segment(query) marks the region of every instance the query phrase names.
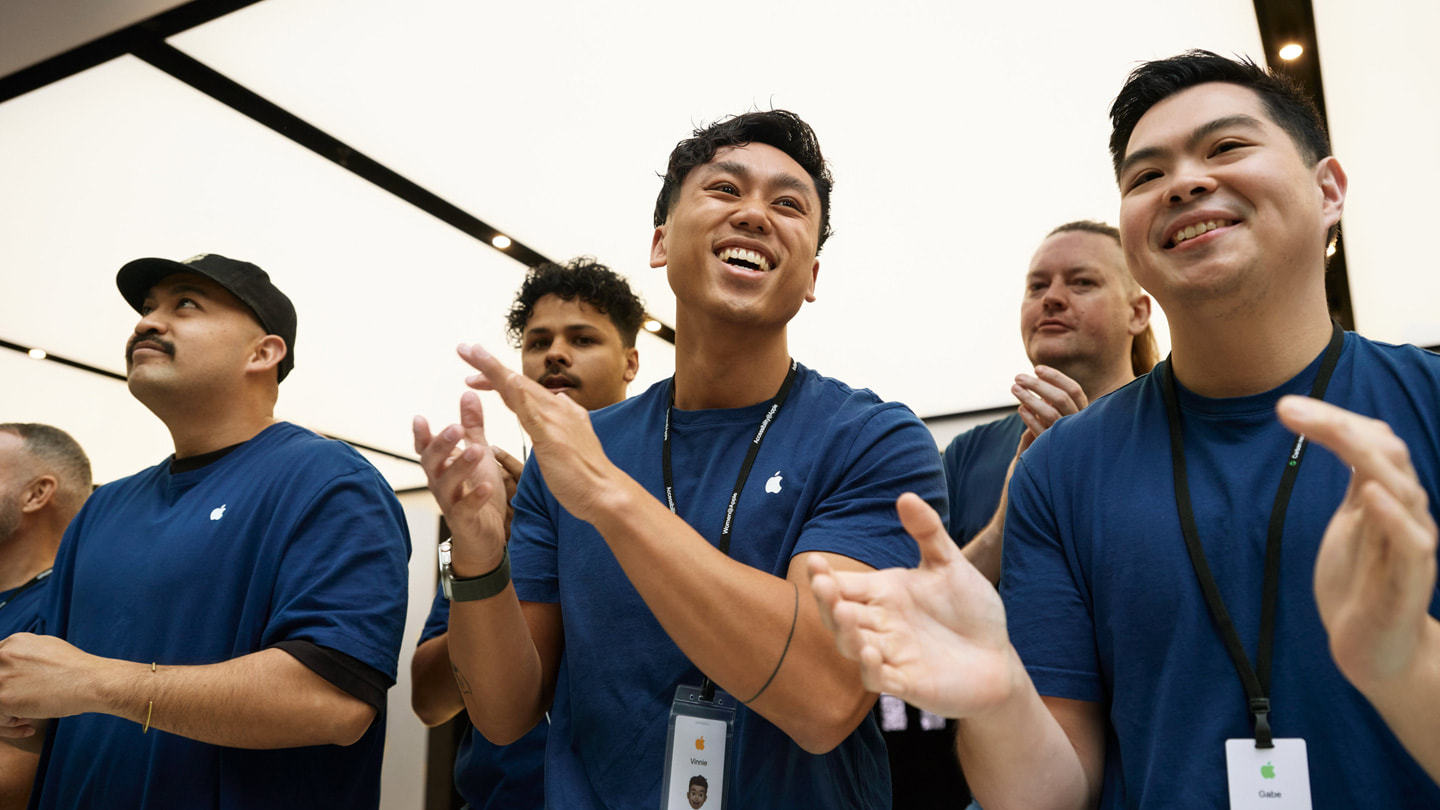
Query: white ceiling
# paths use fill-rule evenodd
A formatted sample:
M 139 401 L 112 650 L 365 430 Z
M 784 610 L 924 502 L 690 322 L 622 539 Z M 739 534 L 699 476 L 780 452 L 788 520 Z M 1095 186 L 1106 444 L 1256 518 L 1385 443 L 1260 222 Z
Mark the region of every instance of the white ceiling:
M 817 301 L 791 327 L 792 353 L 811 367 L 908 404 L 921 416 L 1005 405 L 1009 379 L 1026 364 L 1015 329 L 1021 278 L 1035 244 L 1054 224 L 1081 217 L 1112 220 L 1118 204 L 1106 152 L 1108 104 L 1133 64 L 1193 47 L 1262 55 L 1251 0 L 1159 1 L 976 3 L 736 2 L 723 7 L 669 2 L 485 3 L 463 0 L 267 0 L 170 39 L 172 45 L 555 260 L 589 252 L 629 276 L 655 314 L 673 323 L 673 302 L 661 271 L 647 267 L 653 200 L 669 149 L 695 125 L 756 106 L 793 108 L 815 126 L 836 175 L 833 237 L 822 256 Z M 123 342 L 136 318 L 113 288 L 114 271 L 129 258 L 217 252 L 258 262 L 295 301 L 300 315 L 296 372 L 282 385 L 279 415 L 331 434 L 406 453 L 412 414 L 449 421 L 467 369 L 452 354 L 461 340 L 503 348 L 503 315 L 524 273 L 521 265 L 131 56 L 123 57 L 0 105 L 0 338 L 121 372 Z M 1351 172 L 1352 197 L 1344 225 L 1358 326 L 1378 338 L 1440 344 L 1440 279 L 1418 255 L 1426 190 L 1435 186 L 1440 81 L 1418 38 L 1440 22 L 1429 0 L 1388 4 L 1314 0 L 1336 152 Z M 99 480 L 110 480 L 166 456 L 169 436 L 115 381 L 0 351 L 0 421 L 43 420 L 70 429 L 93 454 Z M 86 16 L 35 21 L 36 0 L 0 5 L 0 52 L 22 65 L 6 39 L 51 40 L 58 25 L 79 42 L 108 30 Z M 639 389 L 674 370 L 670 345 L 644 335 Z M 496 442 L 516 447 L 520 432 L 497 400 L 487 399 Z M 416 465 L 374 457 L 397 489 L 424 484 Z

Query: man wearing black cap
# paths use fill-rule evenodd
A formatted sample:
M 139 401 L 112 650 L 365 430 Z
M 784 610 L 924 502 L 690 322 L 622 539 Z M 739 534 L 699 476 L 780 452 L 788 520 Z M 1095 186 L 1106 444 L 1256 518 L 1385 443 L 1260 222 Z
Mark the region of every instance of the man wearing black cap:
M 170 429 L 176 453 L 155 467 L 98 489 L 71 525 L 56 563 L 43 636 L 16 633 L 0 642 L 0 734 L 21 745 L 44 746 L 32 807 L 377 807 L 384 732 L 384 692 L 393 682 L 405 611 L 409 543 L 401 508 L 381 476 L 353 450 L 273 417 L 279 383 L 294 366 L 295 310 L 257 266 L 208 253 L 188 260 L 140 259 L 121 268 L 116 285 L 141 317 L 126 348 L 129 389 Z

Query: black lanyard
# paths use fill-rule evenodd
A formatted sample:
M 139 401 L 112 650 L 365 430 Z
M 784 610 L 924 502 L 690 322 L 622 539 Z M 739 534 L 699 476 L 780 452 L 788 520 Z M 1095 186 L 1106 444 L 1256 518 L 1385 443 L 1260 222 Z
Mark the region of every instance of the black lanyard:
M 741 491 L 747 480 L 769 427 L 788 397 L 797 373 L 797 364 L 792 357 L 788 372 L 778 392 L 773 399 L 750 445 L 729 500 L 718 546 L 720 552 L 728 556 L 731 533 Z M 663 479 L 668 508 L 674 514 L 678 514 L 674 493 L 674 485 L 671 458 L 671 416 L 674 409 L 674 377 L 671 378 L 662 447 L 662 461 Z M 702 686 L 702 699 L 713 700 L 714 683 L 706 676 Z
M 10 595 L 0 602 L 0 609 L 2 609 L 19 597 L 22 593 L 45 579 L 51 574 L 53 569 L 46 569 L 33 577 L 33 578 L 10 593 Z
M 1253 722 L 1257 748 L 1273 748 L 1269 716 L 1270 706 L 1268 697 L 1278 600 L 1283 526 L 1289 501 L 1307 443 L 1304 435 L 1299 435 L 1287 456 L 1268 529 L 1262 596 L 1262 607 L 1257 656 L 1258 672 L 1252 667 L 1204 556 L 1189 492 L 1175 379 L 1172 362 L 1166 362 L 1163 390 L 1169 425 L 1175 493 L 1184 539 L 1205 600 L 1243 684 Z M 1343 331 L 1332 320 L 1332 336 L 1309 397 L 1322 400 L 1343 346 Z

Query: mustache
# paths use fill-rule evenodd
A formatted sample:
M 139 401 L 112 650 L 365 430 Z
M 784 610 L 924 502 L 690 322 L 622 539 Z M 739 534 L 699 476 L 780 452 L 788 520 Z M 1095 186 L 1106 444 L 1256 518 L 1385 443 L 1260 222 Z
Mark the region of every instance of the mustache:
M 126 352 L 126 361 L 133 360 L 133 354 L 137 345 L 141 343 L 150 344 L 173 356 L 174 352 L 174 347 L 173 343 L 155 335 L 135 335 L 127 341 Z
M 539 379 L 542 385 L 548 380 L 557 377 L 565 380 L 568 386 L 574 388 L 579 386 L 579 380 L 565 371 L 562 366 L 555 364 L 551 364 L 546 366 L 545 370 Z

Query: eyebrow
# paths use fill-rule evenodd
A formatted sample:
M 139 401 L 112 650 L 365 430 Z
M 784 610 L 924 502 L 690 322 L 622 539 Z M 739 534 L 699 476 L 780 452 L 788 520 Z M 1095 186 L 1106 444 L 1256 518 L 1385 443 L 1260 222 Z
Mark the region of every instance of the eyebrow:
M 793 191 L 803 196 L 808 200 L 813 199 L 814 193 L 812 184 L 799 177 L 787 172 L 778 172 L 768 177 L 769 181 L 780 188 Z M 738 177 L 743 180 L 751 180 L 755 175 L 747 165 L 733 161 L 720 161 L 708 164 L 706 176 L 729 173 Z
M 599 328 L 592 324 L 584 322 L 569 324 L 563 326 L 558 330 L 554 330 L 550 328 L 541 326 L 528 328 L 525 333 L 526 336 L 537 335 L 551 334 L 557 331 L 567 332 L 568 331 L 601 331 Z
M 1194 149 L 1204 139 L 1218 131 L 1234 127 L 1256 130 L 1263 130 L 1263 124 L 1251 115 L 1237 114 L 1214 119 L 1201 125 L 1191 132 L 1185 143 L 1186 150 Z M 1118 176 L 1123 177 L 1135 163 L 1171 154 L 1171 150 L 1167 147 L 1153 146 L 1138 150 L 1126 156 L 1119 167 Z
M 202 287 L 186 282 L 181 282 L 159 287 L 153 287 L 147 292 L 146 301 L 154 298 L 157 291 L 163 294 L 176 295 L 188 295 L 209 298 L 209 292 Z

